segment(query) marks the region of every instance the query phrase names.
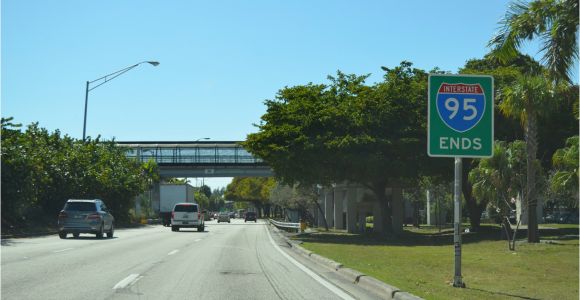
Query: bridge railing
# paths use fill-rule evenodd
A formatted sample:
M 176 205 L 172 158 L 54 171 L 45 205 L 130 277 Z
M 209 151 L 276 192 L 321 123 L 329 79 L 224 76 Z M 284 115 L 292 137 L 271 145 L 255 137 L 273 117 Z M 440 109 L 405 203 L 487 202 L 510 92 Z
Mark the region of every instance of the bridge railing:
M 300 223 L 281 222 L 270 219 L 269 218 L 269 222 L 273 225 L 280 229 L 282 229 L 288 231 L 293 231 L 298 232 L 300 229 Z
M 133 144 L 126 142 L 120 142 L 119 145 L 127 148 L 127 156 L 145 162 L 152 159 L 160 164 L 255 164 L 262 164 L 263 160 L 259 158 L 255 157 L 241 146 L 232 142 L 228 143 L 222 142 L 223 143 L 210 144 L 206 143 L 200 144 L 151 144 L 139 143 Z

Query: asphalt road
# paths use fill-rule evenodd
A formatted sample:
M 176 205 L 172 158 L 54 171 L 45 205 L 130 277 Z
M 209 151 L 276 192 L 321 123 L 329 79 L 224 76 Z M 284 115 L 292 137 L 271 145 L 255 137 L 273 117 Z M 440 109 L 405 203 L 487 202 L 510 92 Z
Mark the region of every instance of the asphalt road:
M 2 240 L 1 252 L 1 299 L 339 299 L 368 298 L 364 291 L 354 290 L 347 291 L 336 287 L 349 285 L 333 278 L 324 279 L 324 271 L 313 268 L 285 249 L 285 243 L 269 232 L 268 226 L 262 221 L 247 223 L 234 219 L 231 224 L 224 223 L 218 224 L 214 221 L 206 222 L 206 232 L 198 232 L 194 229 L 183 229 L 179 232 L 171 232 L 170 228 L 159 225 L 134 229 L 116 230 L 114 238 L 97 239 L 92 235 L 81 235 L 79 239 L 68 238 L 64 240 L 54 236 Z

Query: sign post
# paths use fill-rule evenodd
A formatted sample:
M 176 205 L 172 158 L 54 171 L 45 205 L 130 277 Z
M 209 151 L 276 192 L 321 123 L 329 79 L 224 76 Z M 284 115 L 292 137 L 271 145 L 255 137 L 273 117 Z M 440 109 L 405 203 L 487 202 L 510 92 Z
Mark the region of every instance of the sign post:
M 428 155 L 432 157 L 454 157 L 454 274 L 453 287 L 465 287 L 461 273 L 461 202 L 462 180 L 462 158 L 484 158 L 493 156 L 493 96 L 493 77 L 484 75 L 465 75 L 429 74 L 428 101 L 428 138 L 427 145 Z

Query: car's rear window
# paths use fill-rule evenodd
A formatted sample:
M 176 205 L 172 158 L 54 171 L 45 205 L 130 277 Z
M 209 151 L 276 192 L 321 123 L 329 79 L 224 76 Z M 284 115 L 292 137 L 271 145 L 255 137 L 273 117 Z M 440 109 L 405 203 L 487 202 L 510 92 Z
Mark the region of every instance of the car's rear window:
M 176 205 L 174 211 L 177 212 L 196 212 L 198 211 L 197 206 L 198 205 Z
M 96 207 L 95 203 L 87 202 L 67 202 L 64 209 L 66 211 L 96 211 Z

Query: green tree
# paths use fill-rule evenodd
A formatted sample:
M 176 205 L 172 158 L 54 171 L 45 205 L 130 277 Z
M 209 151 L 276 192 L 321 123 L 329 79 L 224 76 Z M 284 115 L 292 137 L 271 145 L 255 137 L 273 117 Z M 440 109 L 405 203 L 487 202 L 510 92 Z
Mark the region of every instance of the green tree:
M 329 77 L 330 84 L 312 84 L 287 87 L 279 91 L 275 100 L 266 100 L 267 111 L 259 125 L 259 132 L 248 136 L 244 145 L 251 153 L 264 159 L 272 167 L 279 181 L 292 186 L 296 183 L 308 185 L 347 181 L 359 183 L 372 190 L 380 204 L 386 232 L 392 232 L 392 203 L 385 193 L 386 186 L 403 185 L 405 181 L 412 181 L 421 172 L 439 168 L 444 160 L 430 160 L 427 164 L 426 147 L 426 107 L 424 103 L 427 90 L 427 72 L 414 68 L 410 62 L 402 62 L 400 66 L 391 69 L 385 68 L 384 81 L 371 86 L 365 85 L 366 76 L 348 75 L 338 72 L 336 77 Z M 450 170 L 450 165 L 439 170 Z
M 515 250 L 515 241 L 516 235 L 512 233 L 509 218 L 511 211 L 515 209 L 515 202 L 512 203 L 512 199 L 525 195 L 524 191 L 526 186 L 527 167 L 526 162 L 526 144 L 522 141 L 515 141 L 511 143 L 496 141 L 494 145 L 493 157 L 479 160 L 476 168 L 472 169 L 469 175 L 469 180 L 473 185 L 473 194 L 483 203 L 490 203 L 492 207 L 496 209 L 501 218 L 501 222 L 507 237 L 510 250 Z M 535 168 L 541 168 L 538 159 L 535 163 Z
M 542 76 L 520 76 L 512 86 L 508 86 L 502 89 L 500 97 L 499 110 L 507 116 L 519 119 L 523 125 L 525 135 L 527 158 L 527 181 L 526 202 L 528 206 L 528 242 L 539 243 L 538 228 L 536 210 L 537 203 L 536 192 L 535 172 L 534 163 L 536 159 L 538 144 L 537 136 L 538 116 L 551 110 L 558 99 L 558 89 L 562 89 Z
M 579 174 L 578 170 L 579 166 L 579 137 L 577 135 L 567 139 L 565 148 L 559 149 L 555 152 L 552 158 L 554 170 L 549 180 L 551 191 L 562 198 L 568 200 L 565 202 L 568 207 L 578 209 L 578 204 Z
M 208 199 L 210 198 L 212 193 L 210 187 L 204 184 L 200 188 L 200 192 L 204 194 Z
M 201 207 L 204 210 L 210 207 L 210 200 L 207 196 L 201 189 L 197 189 L 194 193 L 195 202 L 199 204 Z
M 258 177 L 234 177 L 231 183 L 227 187 L 224 195 L 227 200 L 239 202 L 251 202 L 258 210 L 258 216 L 261 217 L 263 208 L 268 208 L 270 191 L 274 184 L 274 178 Z M 266 209 L 266 215 L 270 212 Z
M 542 143 L 538 145 L 538 157 L 542 159 L 542 165 L 546 168 L 550 168 L 551 164 L 550 158 L 557 149 L 563 146 L 566 138 L 578 132 L 578 126 L 577 115 L 569 107 L 573 105 L 577 107 L 578 95 L 578 86 L 571 86 L 560 95 L 558 101 L 550 104 L 552 109 L 545 111 L 538 116 L 538 123 L 543 125 L 538 130 L 538 136 Z M 519 55 L 506 60 L 501 60 L 488 53 L 483 59 L 471 59 L 460 69 L 460 73 L 469 74 L 488 74 L 494 77 L 496 99 L 501 99 L 503 89 L 515 84 L 521 76 L 532 76 L 545 73 L 544 67 L 527 55 Z M 480 201 L 472 195 L 472 186 L 467 177 L 470 171 L 477 166 L 478 160 L 464 159 L 464 167 L 463 194 L 465 198 L 469 214 L 472 230 L 477 230 L 479 226 L 481 213 L 486 207 L 486 203 Z M 524 133 L 518 119 L 507 116 L 499 111 L 499 106 L 495 105 L 494 135 L 497 140 L 511 141 L 524 139 Z
M 210 197 L 210 209 L 213 211 L 220 211 L 224 208 L 225 204 L 224 196 L 225 190 L 225 188 L 221 187 L 223 188 L 218 188 L 213 190 Z
M 498 33 L 490 40 L 489 46 L 493 47 L 493 54 L 503 60 L 509 59 L 518 55 L 518 51 L 524 41 L 539 37 L 542 43 L 543 59 L 552 78 L 556 80 L 564 80 L 570 83 L 570 73 L 574 64 L 578 57 L 577 33 L 579 20 L 579 9 L 578 0 L 538 0 L 527 3 L 522 1 L 512 2 L 505 16 L 500 23 L 502 26 Z
M 313 186 L 305 186 L 297 184 L 293 186 L 289 186 L 278 182 L 276 182 L 270 193 L 270 203 L 285 209 L 291 209 L 300 211 L 301 219 L 313 221 L 314 217 L 309 214 L 309 209 L 315 206 L 323 216 L 326 230 L 328 231 L 328 226 L 321 207 L 318 201 L 318 196 Z
M 58 130 L 50 133 L 36 123 L 30 124 L 24 132 L 17 129 L 11 118 L 2 120 L 2 222 L 22 224 L 25 216 L 34 220 L 43 217 L 54 222 L 56 214 L 63 206 L 67 199 L 102 198 L 112 210 L 117 221 L 124 222 L 129 220 L 129 210 L 132 206 L 134 197 L 141 193 L 147 188 L 148 180 L 140 163 L 127 158 L 123 149 L 116 147 L 114 141 L 100 141 L 99 137 L 85 141 L 75 140 L 67 136 L 62 136 Z

